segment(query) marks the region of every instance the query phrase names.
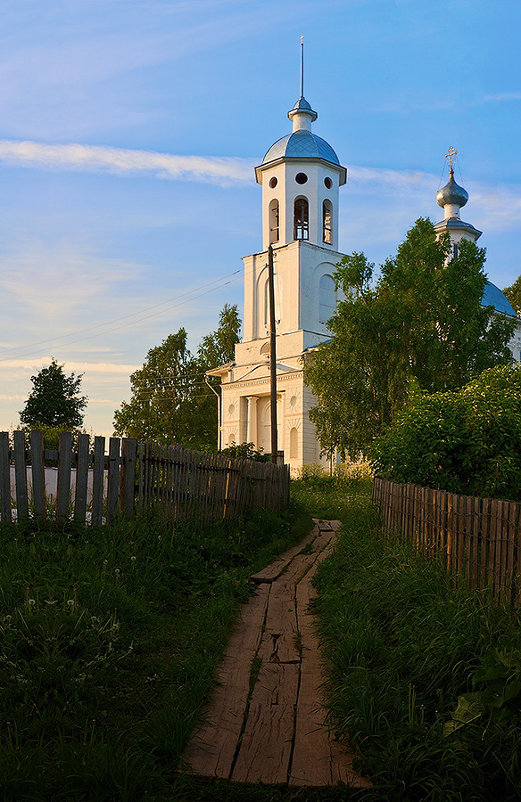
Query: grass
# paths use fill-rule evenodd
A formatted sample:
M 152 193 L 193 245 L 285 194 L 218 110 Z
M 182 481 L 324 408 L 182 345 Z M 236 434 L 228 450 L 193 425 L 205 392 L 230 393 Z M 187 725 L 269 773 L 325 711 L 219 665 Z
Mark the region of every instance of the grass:
M 239 606 L 251 592 L 250 574 L 260 569 L 286 548 L 301 540 L 312 526 L 308 515 L 294 504 L 281 517 L 261 511 L 243 520 L 218 524 L 198 532 L 186 525 L 173 530 L 158 522 L 119 523 L 103 528 L 52 527 L 38 531 L 22 524 L 1 528 L 2 558 L 0 566 L 0 799 L 5 800 L 131 800 L 176 798 L 178 782 L 176 767 L 189 735 L 212 688 L 216 669 Z M 182 780 L 186 799 L 190 781 Z
M 329 672 L 329 704 L 331 719 L 341 738 L 349 739 L 358 754 L 359 768 L 371 777 L 375 786 L 363 799 L 456 801 L 461 800 L 520 800 L 521 794 L 521 613 L 494 603 L 488 593 L 456 590 L 438 566 L 427 563 L 404 544 L 381 538 L 378 516 L 370 504 L 367 485 L 314 479 L 308 487 L 305 482 L 294 484 L 294 496 L 311 509 L 342 519 L 344 526 L 336 553 L 320 565 L 315 581 L 319 596 L 316 605 Z

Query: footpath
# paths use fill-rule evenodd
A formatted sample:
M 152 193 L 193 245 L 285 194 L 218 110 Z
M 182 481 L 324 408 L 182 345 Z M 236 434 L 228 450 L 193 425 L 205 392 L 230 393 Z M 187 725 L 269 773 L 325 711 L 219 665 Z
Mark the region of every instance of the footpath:
M 299 545 L 291 549 L 262 571 L 252 576 L 258 587 L 255 595 L 243 607 L 218 671 L 218 684 L 202 722 L 193 734 L 184 755 L 188 770 L 197 776 L 219 778 L 245 783 L 286 784 L 293 786 L 332 786 L 341 781 L 352 787 L 367 787 L 371 783 L 352 769 L 354 754 L 338 743 L 327 725 L 322 696 L 324 680 L 314 617 L 308 606 L 313 593 L 312 579 L 318 565 L 331 552 L 341 522 L 316 520 L 313 530 Z

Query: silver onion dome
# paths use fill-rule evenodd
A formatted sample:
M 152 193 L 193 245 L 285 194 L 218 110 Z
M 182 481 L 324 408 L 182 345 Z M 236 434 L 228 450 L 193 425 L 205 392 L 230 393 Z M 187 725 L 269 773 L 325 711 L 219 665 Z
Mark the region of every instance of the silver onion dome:
M 467 203 L 469 195 L 464 188 L 458 185 L 454 179 L 454 172 L 451 167 L 450 172 L 449 182 L 436 193 L 436 203 L 441 207 L 448 205 L 455 205 L 461 208 Z

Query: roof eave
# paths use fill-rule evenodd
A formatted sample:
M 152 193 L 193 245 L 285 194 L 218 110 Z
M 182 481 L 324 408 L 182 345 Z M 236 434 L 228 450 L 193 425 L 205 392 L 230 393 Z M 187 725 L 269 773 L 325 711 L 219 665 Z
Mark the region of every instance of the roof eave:
M 262 184 L 262 172 L 266 169 L 288 161 L 295 161 L 307 163 L 314 163 L 319 162 L 336 170 L 339 174 L 339 185 L 341 186 L 345 184 L 347 180 L 347 168 L 333 162 L 327 160 L 321 157 L 305 157 L 283 156 L 255 167 L 255 176 L 258 184 Z

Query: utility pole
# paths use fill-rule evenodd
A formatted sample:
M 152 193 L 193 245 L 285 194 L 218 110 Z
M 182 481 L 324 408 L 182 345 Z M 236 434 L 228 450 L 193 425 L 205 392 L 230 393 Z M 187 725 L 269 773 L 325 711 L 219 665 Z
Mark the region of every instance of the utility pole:
M 270 389 L 271 411 L 271 446 L 272 462 L 276 464 L 278 457 L 277 428 L 277 397 L 276 374 L 276 332 L 275 309 L 274 275 L 273 258 L 273 249 L 271 243 L 268 247 L 268 272 L 269 294 L 270 336 Z

